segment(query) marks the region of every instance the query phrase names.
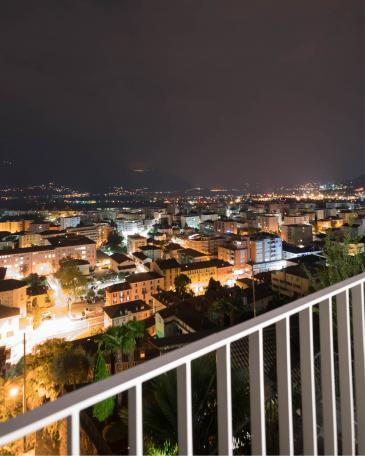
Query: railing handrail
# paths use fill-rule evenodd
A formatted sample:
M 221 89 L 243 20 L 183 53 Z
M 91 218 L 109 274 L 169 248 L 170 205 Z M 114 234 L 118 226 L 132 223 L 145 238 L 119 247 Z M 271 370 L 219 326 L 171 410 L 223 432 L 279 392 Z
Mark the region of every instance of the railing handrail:
M 265 313 L 239 324 L 213 334 L 156 358 L 149 360 L 137 366 L 81 388 L 65 395 L 55 401 L 46 403 L 40 407 L 0 424 L 0 445 L 4 445 L 20 438 L 45 426 L 79 412 L 99 402 L 147 381 L 186 363 L 215 351 L 220 348 L 258 331 L 263 329 L 343 292 L 365 282 L 365 273 L 358 275 Z

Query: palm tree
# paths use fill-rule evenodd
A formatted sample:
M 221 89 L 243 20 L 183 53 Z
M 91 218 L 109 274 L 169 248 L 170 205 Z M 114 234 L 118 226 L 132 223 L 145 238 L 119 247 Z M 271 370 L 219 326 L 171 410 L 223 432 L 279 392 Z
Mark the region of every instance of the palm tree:
M 141 321 L 128 321 L 125 325 L 108 328 L 106 332 L 102 334 L 98 341 L 98 352 L 102 352 L 104 356 L 109 356 L 111 367 L 109 372 L 113 375 L 116 371 L 115 366 L 117 356 L 123 362 L 123 355 L 127 355 L 129 359 L 129 367 L 133 365 L 135 351 L 137 344 L 137 340 L 142 338 L 144 335 L 144 323 Z
M 98 355 L 102 354 L 105 359 L 105 355 L 110 359 L 110 373 L 111 375 L 115 374 L 115 370 L 116 356 L 120 350 L 121 344 L 120 327 L 109 327 L 100 337 L 97 341 L 98 347 L 97 351 Z
M 221 330 L 224 326 L 233 325 L 233 315 L 235 311 L 235 307 L 233 306 L 231 302 L 228 298 L 222 297 L 215 301 L 212 305 L 209 310 L 210 315 L 213 320 L 217 320 L 218 319 Z
M 192 363 L 192 397 L 194 454 L 217 454 L 217 426 L 216 371 L 215 360 L 213 356 L 207 356 Z M 144 393 L 146 397 L 143 410 L 145 435 L 148 442 L 153 446 L 162 448 L 167 441 L 172 445 L 177 444 L 177 394 L 176 371 L 174 370 L 158 377 L 145 385 Z M 247 372 L 238 366 L 232 372 L 232 382 L 233 432 L 236 443 L 242 448 L 247 446 L 247 436 L 249 432 L 249 384 Z M 121 415 L 123 421 L 127 420 L 127 414 L 124 409 Z
M 128 355 L 129 359 L 129 367 L 133 365 L 134 354 L 138 339 L 142 338 L 144 334 L 144 325 L 142 321 L 130 321 L 124 325 L 116 327 L 110 327 L 105 333 L 101 335 L 98 341 L 98 347 L 94 375 L 94 380 L 97 381 L 107 377 L 108 373 L 105 360 L 105 356 L 109 356 L 110 362 L 110 374 L 115 374 L 116 357 L 118 356 L 121 361 L 121 371 L 123 368 L 123 354 Z M 100 421 L 105 421 L 105 419 L 112 415 L 114 410 L 115 398 L 110 398 L 97 404 L 93 408 L 93 415 Z M 118 405 L 121 406 L 121 393 L 118 397 Z
M 126 325 L 121 326 L 121 348 L 122 354 L 128 355 L 129 367 L 133 366 L 135 352 L 137 344 L 138 339 L 142 339 L 144 335 L 144 325 L 143 321 L 129 321 Z

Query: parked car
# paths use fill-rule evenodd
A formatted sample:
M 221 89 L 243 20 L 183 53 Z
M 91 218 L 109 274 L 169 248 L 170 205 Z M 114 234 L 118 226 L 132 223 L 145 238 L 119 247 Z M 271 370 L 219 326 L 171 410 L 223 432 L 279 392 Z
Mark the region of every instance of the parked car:
M 41 313 L 41 320 L 49 320 L 53 318 L 53 315 L 51 311 L 45 311 Z

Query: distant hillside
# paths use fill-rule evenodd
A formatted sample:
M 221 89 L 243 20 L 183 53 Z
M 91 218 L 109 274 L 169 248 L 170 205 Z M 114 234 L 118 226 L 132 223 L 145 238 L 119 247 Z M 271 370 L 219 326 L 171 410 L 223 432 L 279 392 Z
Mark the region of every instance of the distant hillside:
M 351 185 L 355 188 L 361 187 L 365 187 L 365 174 L 363 174 L 347 182 Z

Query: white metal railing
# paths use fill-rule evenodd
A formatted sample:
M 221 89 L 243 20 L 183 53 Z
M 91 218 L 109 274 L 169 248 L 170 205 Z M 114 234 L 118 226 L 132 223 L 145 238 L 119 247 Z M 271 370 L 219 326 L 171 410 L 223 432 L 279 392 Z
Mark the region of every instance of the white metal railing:
M 94 384 L 89 385 L 0 425 L 0 445 L 4 445 L 64 418 L 68 419 L 70 432 L 68 434 L 69 454 L 76 456 L 80 454 L 80 411 L 121 392 L 128 391 L 128 421 L 130 454 L 143 455 L 142 383 L 177 368 L 178 438 L 180 454 L 193 455 L 191 383 L 191 361 L 216 351 L 217 374 L 218 454 L 233 455 L 231 380 L 231 344 L 244 337 L 249 337 L 249 363 L 252 454 L 266 454 L 264 384 L 263 330 L 272 324 L 276 326 L 279 434 L 280 454 L 290 454 L 294 453 L 291 378 L 290 317 L 299 314 L 301 384 L 303 436 L 303 454 L 317 454 L 317 437 L 316 408 L 322 406 L 324 445 L 325 454 L 338 454 L 337 423 L 341 426 L 343 454 L 365 454 L 365 364 L 364 291 L 365 273 L 271 311 L 243 323 L 217 333 Z M 316 403 L 315 386 L 313 336 L 313 316 L 312 307 L 319 304 L 322 398 L 321 403 Z M 340 398 L 340 418 L 338 421 L 336 403 L 332 301 L 336 297 Z M 350 322 L 350 295 L 352 320 Z M 355 418 L 357 432 L 355 436 Z

